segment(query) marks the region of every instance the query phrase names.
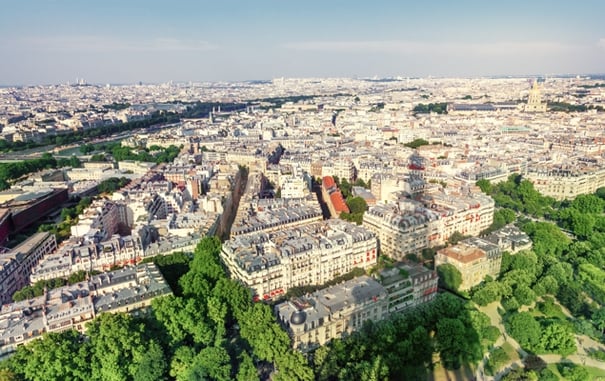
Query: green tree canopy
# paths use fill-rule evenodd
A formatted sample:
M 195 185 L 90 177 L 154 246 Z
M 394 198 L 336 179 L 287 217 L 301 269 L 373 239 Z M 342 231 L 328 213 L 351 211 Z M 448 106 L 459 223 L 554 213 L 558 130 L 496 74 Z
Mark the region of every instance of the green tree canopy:
M 462 276 L 459 270 L 454 266 L 450 264 L 442 264 L 437 267 L 437 272 L 439 276 L 439 281 L 443 287 L 455 291 L 457 291 L 462 283 Z
M 539 345 L 542 332 L 541 331 L 541 326 L 531 314 L 527 312 L 519 312 L 521 313 L 512 314 L 507 322 L 507 330 L 511 336 L 515 338 L 520 345 L 524 348 L 529 349 L 535 348 Z

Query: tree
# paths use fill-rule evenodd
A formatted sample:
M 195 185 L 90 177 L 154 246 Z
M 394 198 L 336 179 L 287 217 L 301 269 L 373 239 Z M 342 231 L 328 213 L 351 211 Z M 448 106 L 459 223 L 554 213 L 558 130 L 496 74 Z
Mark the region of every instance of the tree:
M 533 289 L 537 296 L 542 296 L 548 294 L 552 295 L 556 295 L 559 286 L 557 280 L 551 275 L 547 275 L 540 278 L 536 284 Z
M 557 381 L 561 380 L 559 378 L 554 372 L 547 368 L 543 368 L 539 373 L 539 380 L 542 381 Z
M 532 251 L 526 250 L 511 256 L 510 270 L 521 270 L 525 271 L 532 276 L 536 277 L 540 275 L 542 271 L 542 267 L 538 260 L 537 255 Z
M 351 213 L 364 213 L 367 209 L 367 204 L 365 200 L 363 198 L 359 197 L 352 197 L 348 199 L 347 200 L 347 205 L 349 208 Z
M 370 361 L 363 361 L 354 365 L 353 367 L 346 368 L 341 371 L 339 375 L 339 380 L 351 380 L 357 377 L 361 380 L 374 381 L 388 381 L 389 370 L 388 367 L 385 363 L 382 355 L 378 355 Z
M 227 305 L 223 301 L 218 298 L 214 296 L 210 296 L 207 300 L 207 305 L 208 317 L 214 322 L 216 337 L 217 344 L 224 339 L 226 332 L 225 322 L 227 314 Z
M 146 351 L 140 360 L 133 377 L 133 381 L 163 380 L 167 365 L 162 348 L 156 341 L 149 341 Z
M 510 361 L 510 358 L 504 349 L 500 347 L 496 347 L 490 352 L 489 356 L 489 360 L 488 364 L 492 371 L 492 374 L 495 374 L 502 366 Z
M 247 352 L 243 352 L 241 356 L 240 355 L 239 367 L 236 378 L 237 381 L 255 381 L 259 380 L 258 372 L 254 364 L 252 359 Z
M 92 350 L 92 374 L 90 380 L 123 380 L 144 377 L 148 380 L 159 380 L 163 378 L 166 366 L 165 356 L 155 340 L 146 337 L 144 325 L 136 322 L 131 316 L 121 313 L 115 314 L 102 314 L 89 324 L 87 332 L 90 338 L 90 343 Z M 150 364 L 155 364 L 151 369 Z
M 11 370 L 12 369 L 4 368 L 0 368 L 0 381 L 18 381 L 19 379 L 16 373 Z
M 221 346 L 217 347 L 208 347 L 201 350 L 199 354 L 194 357 L 192 366 L 187 371 L 188 375 L 187 379 L 199 379 L 206 375 L 214 380 L 221 381 L 227 381 L 231 380 L 231 370 L 230 357 L 227 351 Z
M 491 194 L 493 189 L 492 185 L 490 181 L 486 179 L 481 179 L 476 182 L 476 185 L 480 188 L 482 192 L 487 194 L 489 195 Z
M 605 307 L 601 307 L 593 312 L 591 318 L 592 321 L 594 325 L 601 333 L 605 333 Z
M 84 144 L 79 147 L 80 152 L 85 155 L 95 151 L 95 146 L 91 144 Z
M 570 239 L 555 225 L 547 222 L 530 222 L 523 227 L 524 231 L 529 235 L 533 243 L 533 247 L 532 249 L 538 256 L 549 255 L 559 258 L 570 243 Z
M 588 214 L 580 211 L 574 208 L 570 207 L 560 212 L 558 217 L 561 224 L 566 228 L 572 230 L 574 234 L 581 238 L 589 237 L 592 233 L 596 224 L 596 218 L 592 214 Z
M 571 363 L 566 362 L 562 362 L 556 365 L 560 373 L 564 378 L 565 380 L 572 381 L 586 381 L 590 380 L 590 375 L 586 369 L 578 365 Z
M 455 291 L 457 291 L 462 283 L 462 276 L 460 272 L 456 267 L 451 264 L 442 264 L 437 267 L 437 271 L 439 278 L 439 282 L 442 287 Z
M 253 353 L 260 359 L 272 362 L 283 353 L 288 351 L 289 346 L 289 338 L 287 335 L 276 322 L 270 308 L 266 305 L 258 303 L 251 308 L 244 312 L 242 317 L 238 317 L 241 336 L 248 341 L 253 349 Z
M 517 299 L 513 296 L 502 299 L 501 303 L 503 308 L 508 312 L 513 312 L 519 309 L 521 305 L 520 304 Z
M 461 366 L 466 349 L 466 340 L 464 337 L 466 330 L 462 322 L 458 319 L 444 318 L 437 323 L 436 342 L 436 348 L 440 353 L 441 359 L 445 368 L 448 369 L 457 369 Z
M 520 286 L 516 288 L 513 294 L 517 301 L 522 305 L 531 305 L 536 299 L 536 295 L 535 293 L 529 286 L 525 285 L 520 285 Z
M 454 231 L 450 237 L 448 239 L 448 243 L 449 243 L 453 245 L 468 237 L 457 231 Z
M 561 314 L 562 310 L 560 306 L 556 304 L 554 298 L 546 295 L 541 303 L 540 301 L 537 305 L 538 310 L 548 317 L 555 317 Z
M 585 299 L 579 286 L 577 283 L 570 283 L 568 284 L 564 283 L 559 285 L 559 289 L 557 293 L 557 298 L 563 306 L 565 306 L 573 315 L 577 315 L 582 313 L 584 309 L 584 299 Z
M 44 380 L 89 379 L 91 374 L 91 365 L 87 360 L 90 355 L 90 346 L 86 344 L 81 345 L 81 334 L 73 330 L 69 330 L 61 333 L 46 333 L 42 340 L 35 340 L 25 346 L 18 347 L 15 355 L 11 360 L 13 364 L 13 370 L 30 380 Z
M 557 353 L 564 357 L 570 355 L 576 351 L 575 337 L 571 327 L 567 324 L 555 322 L 547 326 L 542 331 L 542 335 L 540 339 L 540 347 L 547 351 Z
M 568 284 L 572 281 L 573 273 L 573 267 L 571 264 L 564 262 L 557 262 L 550 265 L 545 275 L 548 276 L 552 276 L 556 281 L 559 285 Z
M 311 381 L 314 379 L 313 372 L 309 367 L 307 362 L 300 352 L 295 352 L 288 348 L 282 355 L 277 357 L 275 361 L 277 373 L 274 379 L 276 381 Z
M 546 368 L 547 367 L 547 363 L 540 357 L 536 355 L 531 355 L 531 354 L 526 356 L 523 360 L 524 367 L 528 370 L 533 370 L 539 372 Z
M 319 347 L 315 352 L 313 358 L 313 363 L 317 380 L 324 381 L 334 378 L 332 377 L 339 372 L 340 368 L 339 363 L 342 363 L 347 355 L 344 342 L 342 339 L 331 340 L 329 344 Z
M 428 145 L 431 143 L 423 139 L 419 138 L 404 144 L 404 146 L 414 149 L 424 145 Z
M 526 371 L 522 368 L 514 368 L 501 378 L 502 381 L 538 381 L 538 375 L 533 371 Z
M 193 298 L 186 299 L 173 296 L 164 296 L 153 300 L 152 305 L 155 318 L 160 322 L 168 334 L 171 340 L 170 344 L 176 347 L 185 343 L 208 345 L 215 341 L 214 328 L 207 316 L 207 309 L 200 300 Z
M 179 346 L 172 357 L 170 365 L 170 370 L 169 375 L 179 381 L 182 380 L 186 380 L 188 375 L 189 369 L 193 363 L 193 360 L 196 354 L 194 349 L 188 346 Z
M 359 178 L 358 177 L 354 183 L 355 186 L 364 187 L 362 188 L 370 189 L 370 185 L 365 182 L 364 181 L 363 179 Z
M 472 300 L 479 305 L 484 306 L 492 302 L 500 300 L 501 296 L 501 284 L 498 282 L 491 281 L 493 282 L 488 282 L 474 292 L 472 296 Z
M 584 214 L 600 214 L 604 212 L 605 206 L 605 199 L 600 198 L 597 194 L 586 194 L 584 195 L 579 195 L 571 202 L 570 207 L 575 209 Z
M 540 341 L 541 333 L 541 329 L 540 325 L 530 313 L 526 312 L 522 312 L 511 315 L 507 322 L 507 330 L 512 337 L 524 348 L 529 349 L 536 348 Z

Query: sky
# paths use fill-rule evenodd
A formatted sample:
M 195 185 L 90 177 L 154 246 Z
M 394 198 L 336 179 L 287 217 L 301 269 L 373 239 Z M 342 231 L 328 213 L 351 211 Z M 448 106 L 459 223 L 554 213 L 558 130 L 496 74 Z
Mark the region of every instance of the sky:
M 169 81 L 233 81 L 287 77 L 434 77 L 510 75 L 539 75 L 605 73 L 605 1 L 513 0 L 501 1 L 479 0 L 372 1 L 340 0 L 214 0 L 1 0 L 0 5 L 0 85 L 58 84 L 83 78 L 89 83 L 161 83 Z

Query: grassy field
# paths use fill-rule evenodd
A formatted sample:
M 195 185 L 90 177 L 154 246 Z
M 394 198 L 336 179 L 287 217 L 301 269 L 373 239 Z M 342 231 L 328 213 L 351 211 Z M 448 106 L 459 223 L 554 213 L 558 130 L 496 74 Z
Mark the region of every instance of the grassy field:
M 514 361 L 516 361 L 520 359 L 519 355 L 515 349 L 514 349 L 510 343 L 506 342 L 504 343 L 503 343 L 501 347 L 503 348 L 509 357 L 511 362 Z
M 585 368 L 588 372 L 591 378 L 589 379 L 592 381 L 605 381 L 605 369 L 586 366 L 582 367 Z M 549 369 L 562 380 L 564 379 L 559 372 L 557 368 L 557 364 L 550 364 L 546 367 Z
M 441 364 L 437 364 L 434 369 L 433 372 L 428 375 L 427 381 L 468 381 L 473 380 L 474 376 L 474 371 L 469 367 L 464 366 L 459 369 L 455 371 L 449 371 L 443 368 Z

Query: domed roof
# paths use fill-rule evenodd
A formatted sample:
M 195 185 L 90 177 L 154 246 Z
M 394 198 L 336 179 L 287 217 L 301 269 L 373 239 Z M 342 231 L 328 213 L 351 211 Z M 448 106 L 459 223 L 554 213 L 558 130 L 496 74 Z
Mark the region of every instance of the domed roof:
M 305 312 L 303 311 L 297 311 L 291 314 L 290 323 L 292 324 L 299 325 L 304 323 L 307 317 Z

